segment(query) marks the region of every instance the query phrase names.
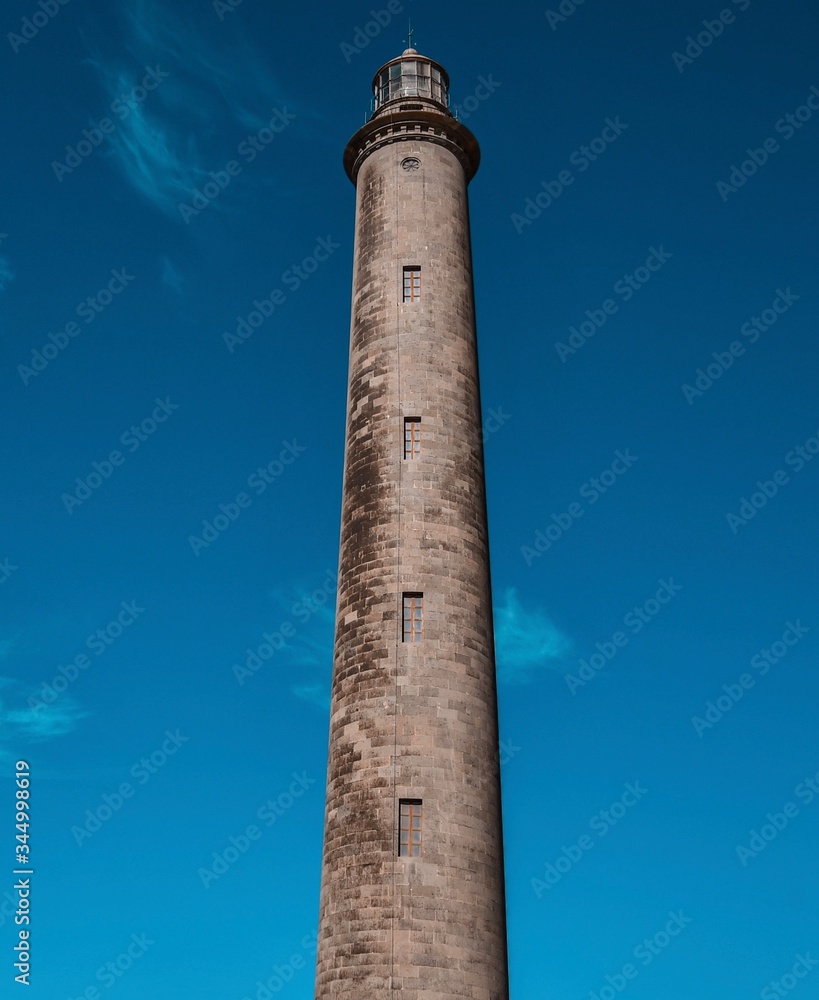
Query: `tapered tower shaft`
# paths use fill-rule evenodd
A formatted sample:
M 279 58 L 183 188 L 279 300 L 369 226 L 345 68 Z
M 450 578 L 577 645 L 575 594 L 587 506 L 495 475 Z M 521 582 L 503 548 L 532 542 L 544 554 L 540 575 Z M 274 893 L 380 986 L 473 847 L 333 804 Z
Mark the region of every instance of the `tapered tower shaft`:
M 357 189 L 349 386 L 316 993 L 317 1000 L 385 1000 L 397 988 L 410 1000 L 508 1000 L 496 689 L 480 405 L 467 190 L 480 158 L 475 137 L 448 112 L 448 78 L 439 65 L 409 49 L 375 74 L 375 114 L 348 144 L 344 164 Z

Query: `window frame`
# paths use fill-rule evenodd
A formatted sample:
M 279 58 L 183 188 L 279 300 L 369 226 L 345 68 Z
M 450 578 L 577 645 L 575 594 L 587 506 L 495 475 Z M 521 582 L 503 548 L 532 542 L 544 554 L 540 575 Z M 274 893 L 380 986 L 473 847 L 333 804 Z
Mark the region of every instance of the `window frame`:
M 421 273 L 421 265 L 403 265 L 402 303 L 413 303 L 421 301 L 422 294 Z
M 398 817 L 398 857 L 414 859 L 422 857 L 423 843 L 423 799 L 400 799 Z M 412 835 L 417 833 L 417 837 Z
M 421 454 L 421 417 L 405 417 L 404 420 L 403 454 L 404 460 L 414 460 L 420 458 Z
M 403 592 L 402 597 L 402 643 L 417 644 L 422 642 L 424 637 L 423 624 L 423 592 Z

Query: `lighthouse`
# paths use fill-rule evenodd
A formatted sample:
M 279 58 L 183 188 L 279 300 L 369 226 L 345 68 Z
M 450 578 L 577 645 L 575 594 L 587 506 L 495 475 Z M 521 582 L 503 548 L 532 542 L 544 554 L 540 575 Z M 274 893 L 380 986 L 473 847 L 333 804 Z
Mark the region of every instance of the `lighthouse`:
M 476 327 L 467 189 L 480 164 L 477 140 L 449 111 L 449 78 L 442 65 L 410 48 L 378 69 L 372 84 L 372 115 L 347 144 L 343 165 L 357 192 L 344 472 L 315 1000 L 387 1000 L 395 989 L 410 1000 L 508 1000 L 508 983 L 496 684 Z

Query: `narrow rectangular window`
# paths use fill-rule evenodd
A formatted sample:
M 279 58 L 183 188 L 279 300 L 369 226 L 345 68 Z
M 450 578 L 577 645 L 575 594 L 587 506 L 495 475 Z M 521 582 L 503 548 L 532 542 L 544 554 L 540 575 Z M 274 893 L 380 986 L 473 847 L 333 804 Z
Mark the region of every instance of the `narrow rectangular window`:
M 411 459 L 418 458 L 420 455 L 421 444 L 420 440 L 421 426 L 421 417 L 412 417 L 404 419 L 404 459 Z
M 420 266 L 407 266 L 403 268 L 403 302 L 412 302 L 419 301 L 421 297 L 421 270 Z
M 423 633 L 423 624 L 422 613 L 423 595 L 419 593 L 403 594 L 403 642 L 421 642 Z
M 422 800 L 401 800 L 399 804 L 399 857 L 419 857 L 421 853 L 422 841 Z

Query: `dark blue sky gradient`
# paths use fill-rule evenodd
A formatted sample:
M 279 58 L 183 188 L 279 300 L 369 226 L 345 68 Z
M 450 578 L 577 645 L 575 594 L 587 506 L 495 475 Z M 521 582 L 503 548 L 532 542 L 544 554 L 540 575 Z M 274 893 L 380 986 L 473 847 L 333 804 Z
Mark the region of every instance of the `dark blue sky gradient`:
M 453 102 L 482 145 L 482 165 L 470 188 L 499 666 L 511 982 L 513 1000 L 607 1000 L 618 985 L 630 1000 L 763 999 L 819 941 L 815 912 L 819 799 L 805 782 L 817 775 L 817 377 L 816 172 L 819 132 L 816 7 L 806 2 L 583 3 L 559 22 L 544 7 L 392 0 L 397 14 L 362 47 L 371 6 L 220 4 L 187 0 L 45 1 L 14 0 L 3 8 L 4 35 L 43 23 L 28 41 L 6 37 L 0 63 L 6 143 L 0 235 L 0 360 L 5 514 L 0 531 L 0 751 L 7 807 L 0 815 L 0 980 L 13 989 L 12 926 L 14 761 L 28 760 L 32 777 L 32 987 L 34 1000 L 116 995 L 117 1000 L 311 998 L 318 905 L 344 426 L 355 195 L 340 162 L 347 139 L 365 121 L 373 72 L 403 49 L 410 13 L 418 48 L 449 69 Z

